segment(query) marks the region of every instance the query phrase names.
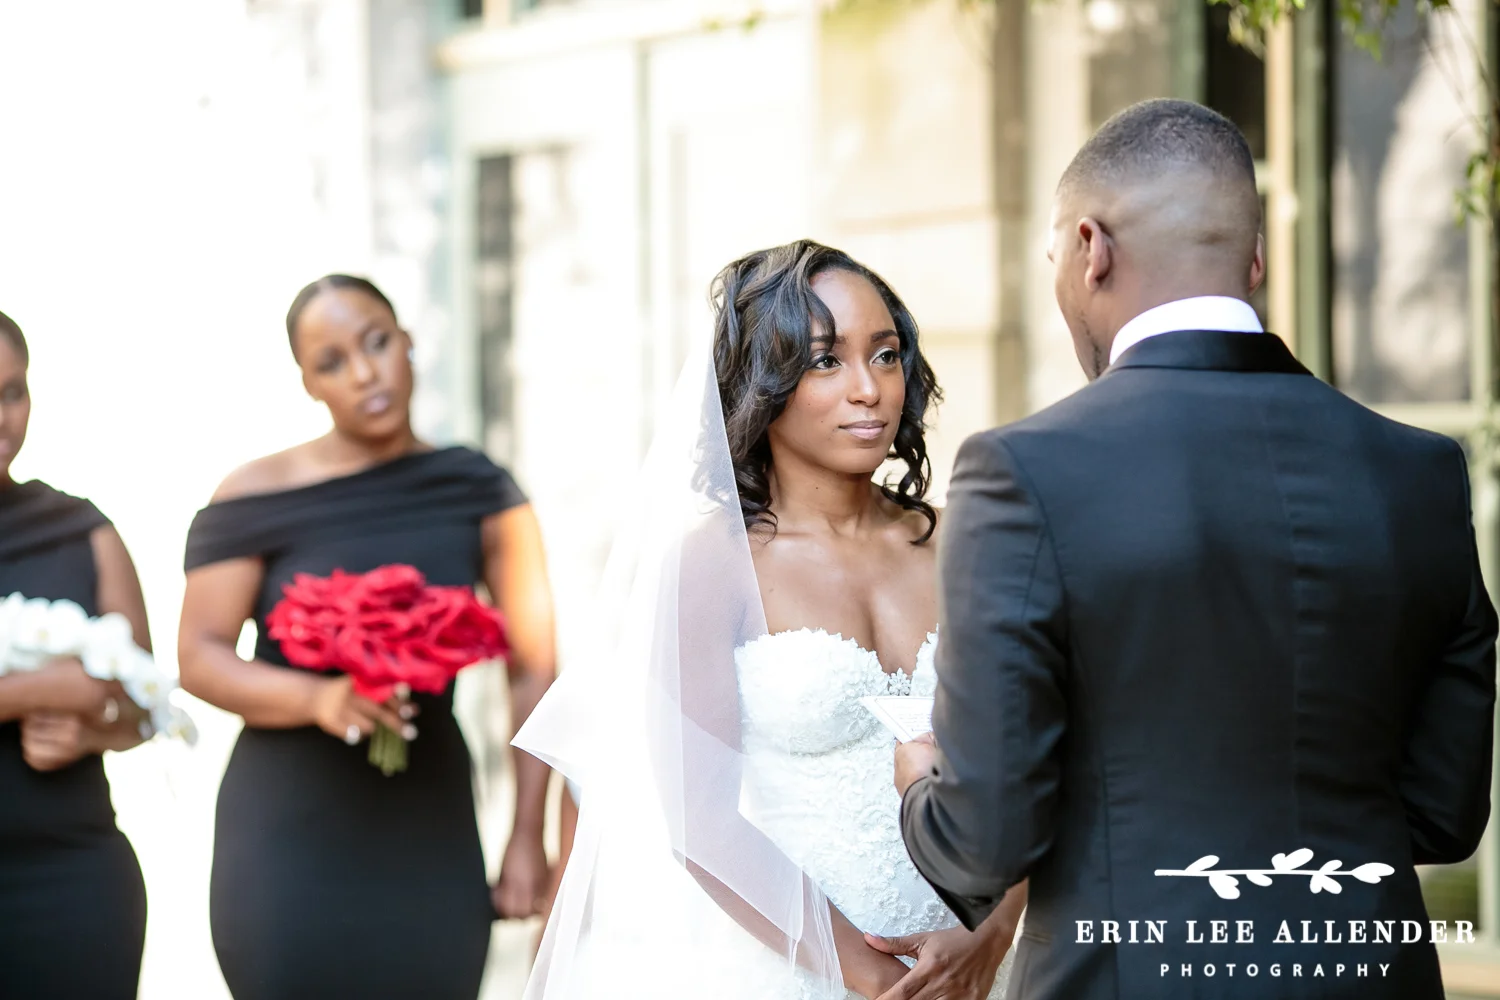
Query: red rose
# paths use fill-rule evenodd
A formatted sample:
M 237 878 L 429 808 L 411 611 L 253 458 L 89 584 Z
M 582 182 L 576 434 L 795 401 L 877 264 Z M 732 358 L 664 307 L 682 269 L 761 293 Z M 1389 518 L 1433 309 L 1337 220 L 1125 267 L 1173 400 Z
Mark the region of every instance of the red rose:
M 336 665 L 337 659 L 334 649 L 334 640 L 338 631 L 336 622 L 325 612 L 311 611 L 299 605 L 283 601 L 273 611 L 267 621 L 269 637 L 280 643 L 289 663 L 311 669 L 324 669 Z
M 284 597 L 267 618 L 269 633 L 293 665 L 315 669 L 337 668 L 352 676 L 358 693 L 379 701 L 387 700 L 398 683 L 432 695 L 442 693 L 459 671 L 478 661 L 509 655 L 503 620 L 497 611 L 482 604 L 469 588 L 428 586 L 422 574 L 411 566 L 390 565 L 356 576 L 337 570 L 324 579 L 300 573 L 284 589 Z
M 419 599 L 426 585 L 425 577 L 412 566 L 396 564 L 382 567 L 359 576 L 356 592 L 363 610 L 378 610 L 408 607 Z
M 461 599 L 457 598 L 451 614 L 445 616 L 432 635 L 432 644 L 454 662 L 462 661 L 465 666 L 473 662 L 505 656 L 508 652 L 501 619 L 498 612 L 482 604 L 470 594 L 464 594 Z

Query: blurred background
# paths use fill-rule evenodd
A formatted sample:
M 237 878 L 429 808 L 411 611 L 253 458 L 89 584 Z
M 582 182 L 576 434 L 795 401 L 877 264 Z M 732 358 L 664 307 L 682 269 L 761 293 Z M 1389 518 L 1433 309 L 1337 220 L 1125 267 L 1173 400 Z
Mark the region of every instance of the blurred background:
M 161 659 L 173 663 L 185 529 L 220 479 L 240 463 L 322 432 L 324 415 L 303 395 L 281 322 L 296 289 L 331 269 L 369 275 L 388 292 L 418 344 L 418 429 L 433 441 L 477 444 L 514 470 L 542 517 L 559 604 L 563 668 L 588 624 L 587 605 L 616 523 L 611 496 L 634 471 L 690 342 L 709 333 L 708 280 L 743 251 L 806 236 L 844 248 L 883 274 L 912 307 L 946 394 L 931 437 L 938 498 L 963 437 L 1047 405 L 1083 383 L 1055 305 L 1044 250 L 1053 185 L 1080 142 L 1113 112 L 1152 95 L 1201 99 L 1236 120 L 1253 145 L 1264 195 L 1271 276 L 1257 308 L 1311 369 L 1367 403 L 1465 442 L 1475 471 L 1476 523 L 1492 581 L 1497 538 L 1496 263 L 1489 220 L 1455 213 L 1467 159 L 1492 133 L 1487 80 L 1500 32 L 1489 6 L 1466 0 L 1433 17 L 1396 16 L 1379 63 L 1343 39 L 1324 0 L 1270 32 L 1258 53 L 1229 43 L 1229 8 L 1192 0 L 17 0 L 0 0 L 0 304 L 31 338 L 34 419 L 16 472 L 92 498 L 115 520 L 139 564 Z M 143 1000 L 224 998 L 207 931 L 207 876 L 215 789 L 238 723 L 198 704 L 199 747 L 153 745 L 109 760 L 120 824 L 137 846 L 151 893 Z M 1480 943 L 1443 952 L 1453 995 L 1500 997 L 1500 872 L 1491 839 L 1473 863 L 1424 873 L 1434 917 L 1477 920 Z M 477 760 L 483 832 L 493 868 L 509 828 L 504 677 L 476 670 L 461 683 L 460 706 Z M 536 927 L 499 928 L 485 998 L 518 996 Z

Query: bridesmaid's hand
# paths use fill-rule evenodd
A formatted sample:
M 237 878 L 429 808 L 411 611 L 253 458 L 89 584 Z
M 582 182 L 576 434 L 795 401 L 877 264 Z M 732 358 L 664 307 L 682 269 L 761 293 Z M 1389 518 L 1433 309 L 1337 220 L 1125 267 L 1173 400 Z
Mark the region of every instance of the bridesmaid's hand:
M 35 679 L 39 686 L 38 702 L 42 711 L 52 713 L 71 713 L 89 719 L 102 719 L 112 698 L 118 704 L 125 697 L 123 689 L 118 683 L 98 680 L 87 674 L 80 660 L 71 657 L 51 660 L 36 672 Z
M 97 751 L 91 746 L 89 729 L 77 715 L 64 713 L 41 713 L 25 717 L 21 724 L 21 740 L 24 760 L 34 771 L 45 772 L 60 770 Z
M 399 704 L 394 698 L 389 704 L 381 704 L 354 693 L 352 689 L 353 678 L 346 676 L 327 678 L 310 678 L 314 684 L 310 713 L 317 726 L 330 735 L 352 745 L 371 735 L 378 724 L 383 724 L 409 741 L 416 738 L 418 729 L 407 720 L 416 714 L 416 706 L 408 703 Z
M 917 959 L 916 964 L 900 982 L 880 996 L 877 1000 L 984 1000 L 993 988 L 998 971 L 1012 940 L 1011 935 L 997 933 L 982 926 L 978 932 L 971 932 L 962 927 L 895 938 L 866 935 L 867 942 L 874 948 L 890 955 L 903 955 Z
M 504 855 L 499 878 L 491 891 L 492 903 L 500 919 L 524 919 L 543 912 L 547 904 L 550 872 L 541 838 L 537 835 L 514 833 Z

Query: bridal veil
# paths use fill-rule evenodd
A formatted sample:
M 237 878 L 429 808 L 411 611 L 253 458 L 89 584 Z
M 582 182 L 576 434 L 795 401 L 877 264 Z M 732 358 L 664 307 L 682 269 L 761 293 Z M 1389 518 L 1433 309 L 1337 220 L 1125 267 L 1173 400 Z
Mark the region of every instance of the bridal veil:
M 756 804 L 741 788 L 746 766 L 734 650 L 767 631 L 728 445 L 710 345 L 705 343 L 688 359 L 636 484 L 619 492 L 623 526 L 606 566 L 587 656 L 570 664 L 514 739 L 515 745 L 541 758 L 582 788 L 576 840 L 525 996 L 529 1000 L 600 1000 L 607 998 L 844 998 L 826 898 L 812 880 L 755 825 Z

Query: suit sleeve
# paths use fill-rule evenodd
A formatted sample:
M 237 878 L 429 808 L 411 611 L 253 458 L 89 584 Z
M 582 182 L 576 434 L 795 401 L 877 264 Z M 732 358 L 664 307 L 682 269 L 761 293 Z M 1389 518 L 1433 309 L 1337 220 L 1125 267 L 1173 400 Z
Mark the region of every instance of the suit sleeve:
M 1059 746 L 1067 725 L 1063 692 L 1066 668 L 1064 588 L 1043 511 L 1007 445 L 996 434 L 971 437 L 959 451 L 939 541 L 941 635 L 933 729 L 940 752 L 934 774 L 911 785 L 902 803 L 903 832 L 913 863 L 966 926 L 975 929 L 1051 847 L 1060 780 Z
M 1453 864 L 1468 858 L 1477 848 L 1489 818 L 1496 686 L 1496 615 L 1484 585 L 1471 525 L 1468 532 L 1463 600 L 1446 641 L 1420 693 L 1404 755 L 1401 790 L 1412 838 L 1414 861 L 1419 864 Z M 1467 505 L 1468 474 L 1461 450 L 1456 448 Z

